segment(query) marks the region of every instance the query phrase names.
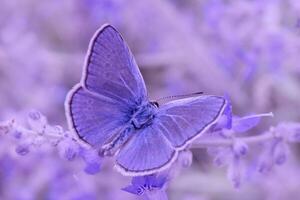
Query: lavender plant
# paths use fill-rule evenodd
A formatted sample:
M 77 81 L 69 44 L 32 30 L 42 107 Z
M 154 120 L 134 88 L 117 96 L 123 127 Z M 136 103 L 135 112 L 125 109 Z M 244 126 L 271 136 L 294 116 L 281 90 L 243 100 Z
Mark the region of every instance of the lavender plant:
M 282 165 L 286 161 L 289 150 L 289 144 L 299 142 L 299 132 L 300 124 L 294 123 L 282 123 L 275 127 L 273 127 L 261 134 L 254 136 L 240 136 L 240 135 L 256 126 L 262 117 L 272 116 L 272 113 L 253 115 L 242 117 L 233 117 L 231 113 L 230 106 L 228 106 L 221 120 L 207 132 L 190 146 L 190 149 L 205 148 L 212 157 L 216 166 L 223 166 L 227 167 L 227 177 L 232 183 L 234 187 L 239 187 L 246 174 L 246 168 L 250 166 L 254 163 L 257 163 L 256 168 L 257 173 L 267 173 L 276 165 Z M 70 161 L 80 157 L 84 162 L 83 171 L 92 175 L 99 172 L 102 158 L 89 146 L 83 143 L 73 134 L 68 131 L 64 131 L 60 126 L 52 126 L 47 123 L 46 117 L 35 111 L 31 111 L 28 115 L 28 129 L 20 125 L 13 119 L 9 121 L 2 122 L 0 128 L 2 137 L 6 136 L 6 139 L 15 141 L 14 144 L 15 152 L 21 156 L 25 156 L 32 151 L 36 152 L 41 150 L 41 146 L 57 150 L 61 158 Z M 133 183 L 122 190 L 140 196 L 144 199 L 167 199 L 166 190 L 168 183 L 176 177 L 182 168 L 190 166 L 192 161 L 190 150 L 186 149 L 171 168 L 159 174 L 131 178 Z M 261 144 L 263 149 L 258 152 L 259 156 L 249 161 L 246 157 L 251 148 Z
M 181 199 L 185 200 L 202 199 L 224 199 L 225 195 L 230 199 L 281 199 L 293 198 L 299 195 L 299 164 L 298 153 L 299 131 L 299 68 L 298 64 L 299 26 L 299 4 L 296 0 L 282 1 L 228 1 L 222 0 L 204 1 L 137 1 L 133 0 L 129 3 L 121 0 L 103 1 L 42 2 L 31 0 L 24 3 L 5 0 L 1 2 L 0 16 L 0 89 L 1 93 L 0 108 L 0 199 Z M 99 157 L 98 152 L 84 143 L 66 126 L 63 105 L 67 91 L 79 80 L 84 56 L 88 41 L 95 30 L 104 22 L 109 22 L 120 29 L 133 51 L 149 89 L 149 95 L 155 99 L 162 96 L 189 93 L 200 90 L 209 93 L 229 96 L 231 102 L 218 122 L 180 153 L 173 165 L 165 171 L 153 175 L 130 178 L 118 174 L 113 168 L 113 159 Z M 35 108 L 40 111 L 27 111 L 31 108 Z M 233 187 L 225 180 L 226 175 Z

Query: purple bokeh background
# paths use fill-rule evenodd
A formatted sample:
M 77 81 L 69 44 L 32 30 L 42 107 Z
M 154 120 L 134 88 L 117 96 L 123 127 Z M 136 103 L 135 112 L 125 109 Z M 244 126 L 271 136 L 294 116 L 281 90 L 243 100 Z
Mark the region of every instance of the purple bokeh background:
M 35 109 L 47 116 L 48 123 L 53 125 L 57 124 L 67 129 L 64 111 L 64 101 L 67 93 L 75 83 L 79 82 L 89 41 L 95 31 L 105 23 L 110 23 L 120 31 L 133 52 L 144 78 L 151 98 L 156 99 L 161 97 L 202 91 L 207 94 L 225 95 L 230 97 L 235 115 L 242 116 L 247 114 L 273 112 L 274 117 L 265 119 L 256 127 L 244 135 L 257 135 L 282 122 L 298 122 L 300 118 L 300 2 L 296 0 L 170 0 L 164 1 L 128 0 L 68 0 L 64 1 L 14 0 L 1 0 L 0 7 L 0 122 L 14 118 L 21 125 L 28 126 L 28 112 Z M 0 199 L 24 200 L 43 199 L 101 200 L 138 199 L 137 197 L 119 189 L 129 184 L 130 178 L 122 176 L 112 169 L 112 162 L 104 163 L 100 173 L 93 175 L 87 174 L 84 170 L 95 170 L 85 168 L 83 162 L 75 157 L 71 162 L 62 158 L 60 149 L 43 142 L 28 153 L 22 146 L 26 145 L 26 138 L 20 142 L 17 138 L 0 135 Z M 167 191 L 170 200 L 231 200 L 240 199 L 273 200 L 296 199 L 300 194 L 300 186 L 299 145 L 289 145 L 289 159 L 282 166 L 273 168 L 270 172 L 261 174 L 254 173 L 257 162 L 247 163 L 245 181 L 239 189 L 235 189 L 226 178 L 226 171 L 213 165 L 213 161 L 204 149 L 193 150 L 194 155 L 192 167 L 180 170 L 180 174 L 169 184 Z M 255 149 L 253 153 L 248 155 L 249 159 L 263 155 Z

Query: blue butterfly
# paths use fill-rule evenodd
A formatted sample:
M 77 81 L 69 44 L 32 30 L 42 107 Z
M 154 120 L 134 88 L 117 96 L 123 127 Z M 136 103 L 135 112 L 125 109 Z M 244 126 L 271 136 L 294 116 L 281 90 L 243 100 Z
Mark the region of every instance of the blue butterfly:
M 105 25 L 96 32 L 90 43 L 86 58 L 81 82 L 75 86 L 68 94 L 65 105 L 68 122 L 71 129 L 78 134 L 79 138 L 92 146 L 106 155 L 115 155 L 115 166 L 123 175 L 134 176 L 149 175 L 167 169 L 176 160 L 178 153 L 213 125 L 221 115 L 227 102 L 223 97 L 205 95 L 190 97 L 171 101 L 162 105 L 148 100 L 146 86 L 134 58 L 127 45 L 118 31 L 110 25 Z

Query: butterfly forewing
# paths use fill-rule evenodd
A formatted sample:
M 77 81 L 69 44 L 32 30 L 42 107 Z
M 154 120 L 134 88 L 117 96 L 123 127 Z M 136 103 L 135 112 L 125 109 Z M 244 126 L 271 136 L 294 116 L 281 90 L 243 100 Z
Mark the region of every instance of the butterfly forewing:
M 141 101 L 146 99 L 146 87 L 140 72 L 131 52 L 119 33 L 111 25 L 105 26 L 97 32 L 91 42 L 90 47 L 86 61 L 86 66 L 85 75 L 83 81 L 84 86 L 89 90 L 93 92 L 107 96 L 130 105 L 135 102 L 139 103 Z
M 100 147 L 114 137 L 123 126 L 126 126 L 130 119 L 132 110 L 144 101 L 147 101 L 145 85 L 139 70 L 133 57 L 129 49 L 119 33 L 111 25 L 106 25 L 98 31 L 97 31 L 90 43 L 89 49 L 87 55 L 84 71 L 81 83 L 76 85 L 69 93 L 66 102 L 66 113 L 69 124 L 77 133 L 81 139 L 94 146 Z
M 135 131 L 134 135 L 128 143 L 122 148 L 117 156 L 116 163 L 117 161 L 117 169 L 125 175 L 144 175 L 151 174 L 164 169 L 168 167 L 174 160 L 176 158 L 177 152 L 172 146 L 169 141 L 165 138 L 159 129 L 156 123 L 153 124 L 143 129 Z

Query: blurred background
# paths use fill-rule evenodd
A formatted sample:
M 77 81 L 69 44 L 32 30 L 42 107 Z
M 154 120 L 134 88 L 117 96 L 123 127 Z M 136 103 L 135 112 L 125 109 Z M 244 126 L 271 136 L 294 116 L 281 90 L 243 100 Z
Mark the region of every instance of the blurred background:
M 0 121 L 15 118 L 23 122 L 29 109 L 37 109 L 47 116 L 49 124 L 60 124 L 67 130 L 64 108 L 65 97 L 70 88 L 80 80 L 83 64 L 89 41 L 95 31 L 105 23 L 110 23 L 120 31 L 133 52 L 144 78 L 151 98 L 155 99 L 166 96 L 202 91 L 207 94 L 228 95 L 233 105 L 233 112 L 240 116 L 253 113 L 274 112 L 275 118 L 265 120 L 254 131 L 255 135 L 261 133 L 272 125 L 286 121 L 299 121 L 300 117 L 300 2 L 296 0 L 157 0 L 67 0 L 63 1 L 17 0 L 0 0 Z M 55 199 L 102 200 L 137 199 L 132 195 L 119 190 L 128 184 L 129 180 L 106 166 L 98 175 L 87 175 L 82 170 L 82 164 L 76 160 L 69 162 L 60 158 L 55 148 L 41 148 L 25 156 L 20 156 L 15 153 L 12 142 L 0 137 L 0 199 L 8 200 Z M 171 182 L 167 191 L 171 200 L 192 200 L 279 199 L 300 199 L 299 158 L 300 152 L 298 146 L 292 146 L 289 162 L 267 175 L 251 177 L 238 189 L 234 189 L 226 177 L 225 171 L 214 166 L 204 150 L 196 150 L 192 167 L 182 171 L 178 177 Z

